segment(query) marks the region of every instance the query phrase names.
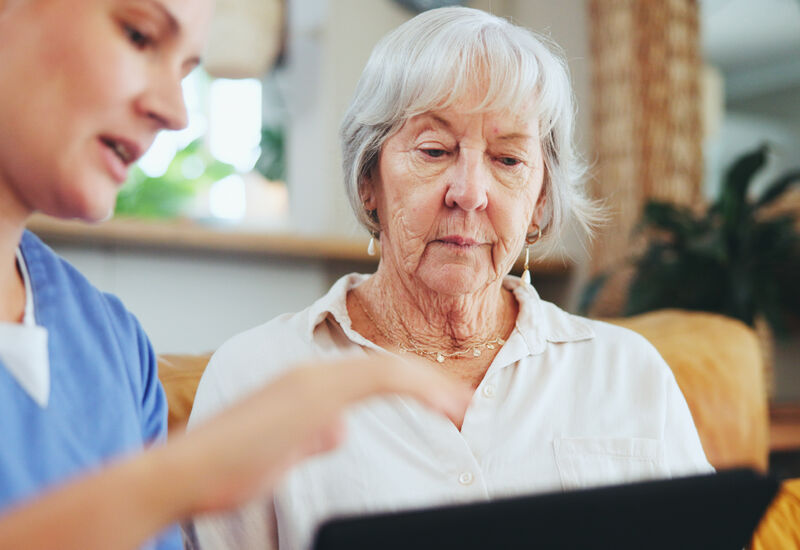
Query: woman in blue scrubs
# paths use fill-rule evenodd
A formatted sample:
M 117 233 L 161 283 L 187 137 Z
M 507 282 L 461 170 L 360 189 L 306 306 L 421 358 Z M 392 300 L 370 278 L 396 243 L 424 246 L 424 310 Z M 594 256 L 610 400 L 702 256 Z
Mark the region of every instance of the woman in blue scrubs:
M 118 299 L 95 289 L 81 274 L 24 228 L 32 212 L 96 222 L 109 217 L 131 165 L 145 153 L 161 129 L 180 129 L 187 124 L 180 82 L 198 64 L 214 7 L 210 0 L 0 0 L 0 199 L 0 518 L 0 547 L 110 548 L 136 546 L 166 527 L 147 547 L 163 549 L 182 548 L 180 534 L 168 524 L 199 511 L 211 511 L 240 503 L 270 484 L 290 465 L 310 453 L 333 446 L 342 437 L 336 414 L 350 402 L 377 392 L 407 392 L 450 414 L 462 413 L 469 395 L 426 368 L 372 360 L 311 366 L 283 378 L 201 430 L 172 444 L 135 456 L 142 448 L 165 438 L 167 403 L 157 375 L 155 355 L 143 330 Z M 129 457 L 103 469 L 110 459 L 121 456 Z M 41 494 L 53 485 L 61 487 L 42 499 Z M 89 469 L 91 476 L 74 480 Z

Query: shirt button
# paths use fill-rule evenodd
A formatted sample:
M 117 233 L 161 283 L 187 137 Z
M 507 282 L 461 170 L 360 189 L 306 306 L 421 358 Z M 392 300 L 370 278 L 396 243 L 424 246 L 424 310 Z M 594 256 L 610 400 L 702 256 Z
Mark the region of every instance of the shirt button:
M 492 384 L 488 384 L 483 387 L 483 393 L 485 397 L 490 398 L 494 397 L 496 391 L 496 387 Z
M 473 480 L 473 476 L 471 472 L 462 472 L 459 476 L 458 481 L 459 479 L 459 483 L 463 485 L 467 485 L 471 484 Z

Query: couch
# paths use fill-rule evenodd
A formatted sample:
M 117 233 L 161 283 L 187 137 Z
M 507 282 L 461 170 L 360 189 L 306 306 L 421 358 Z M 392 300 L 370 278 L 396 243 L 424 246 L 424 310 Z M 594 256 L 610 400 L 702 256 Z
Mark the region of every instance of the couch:
M 769 448 L 769 419 L 762 357 L 755 332 L 741 322 L 716 314 L 675 310 L 662 310 L 632 317 L 605 320 L 640 333 L 652 343 L 671 367 L 688 403 L 709 461 L 717 470 L 738 467 L 751 467 L 761 471 L 767 471 Z M 175 433 L 185 429 L 199 380 L 211 355 L 159 355 L 159 375 L 169 401 L 169 431 Z M 755 550 L 800 548 L 800 480 L 784 482 L 780 494 L 762 522 L 751 546 Z

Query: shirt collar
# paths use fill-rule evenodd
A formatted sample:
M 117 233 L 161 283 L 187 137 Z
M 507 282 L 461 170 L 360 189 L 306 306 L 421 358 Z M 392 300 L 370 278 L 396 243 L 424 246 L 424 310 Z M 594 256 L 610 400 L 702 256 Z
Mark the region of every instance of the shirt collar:
M 30 397 L 42 408 L 46 408 L 49 400 L 50 384 L 49 356 L 47 342 L 48 331 L 43 327 L 36 325 L 33 293 L 28 268 L 22 251 L 17 248 L 17 264 L 23 280 L 26 300 L 22 324 L 14 323 L 0 323 L 0 361 Z
M 503 282 L 503 286 L 514 293 L 520 307 L 516 325 L 516 329 L 521 335 L 531 355 L 536 355 L 544 352 L 548 343 L 563 343 L 587 340 L 594 337 L 594 332 L 589 321 L 566 312 L 554 305 L 541 299 L 533 286 L 523 284 L 519 278 L 514 276 L 506 276 Z M 330 316 L 348 333 L 352 329 L 346 303 L 347 292 L 368 279 L 369 275 L 352 273 L 340 278 L 332 287 L 327 294 L 315 302 L 309 310 L 308 336 L 311 340 L 317 326 Z
M 516 327 L 525 341 L 531 355 L 544 353 L 547 343 L 564 343 L 581 341 L 594 338 L 594 332 L 590 322 L 586 319 L 570 314 L 551 303 L 542 300 L 532 285 L 523 284 L 519 277 L 511 276 L 506 276 L 503 283 L 504 288 L 512 291 L 520 307 Z
M 309 317 L 308 334 L 310 338 L 317 326 L 324 321 L 329 316 L 333 316 L 337 323 L 348 331 L 351 327 L 351 323 L 346 302 L 346 296 L 349 291 L 368 279 L 370 275 L 354 273 L 342 277 L 334 283 L 328 293 L 314 303 L 309 310 Z

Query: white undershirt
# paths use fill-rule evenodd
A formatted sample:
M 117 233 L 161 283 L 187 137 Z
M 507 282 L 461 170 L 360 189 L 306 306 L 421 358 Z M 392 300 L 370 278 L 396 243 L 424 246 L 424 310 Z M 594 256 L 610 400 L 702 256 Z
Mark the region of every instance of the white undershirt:
M 47 408 L 50 390 L 50 375 L 47 339 L 47 329 L 36 324 L 33 295 L 27 266 L 21 251 L 16 249 L 17 265 L 23 279 L 25 295 L 25 307 L 22 323 L 0 322 L 0 362 L 33 400 L 42 408 Z

